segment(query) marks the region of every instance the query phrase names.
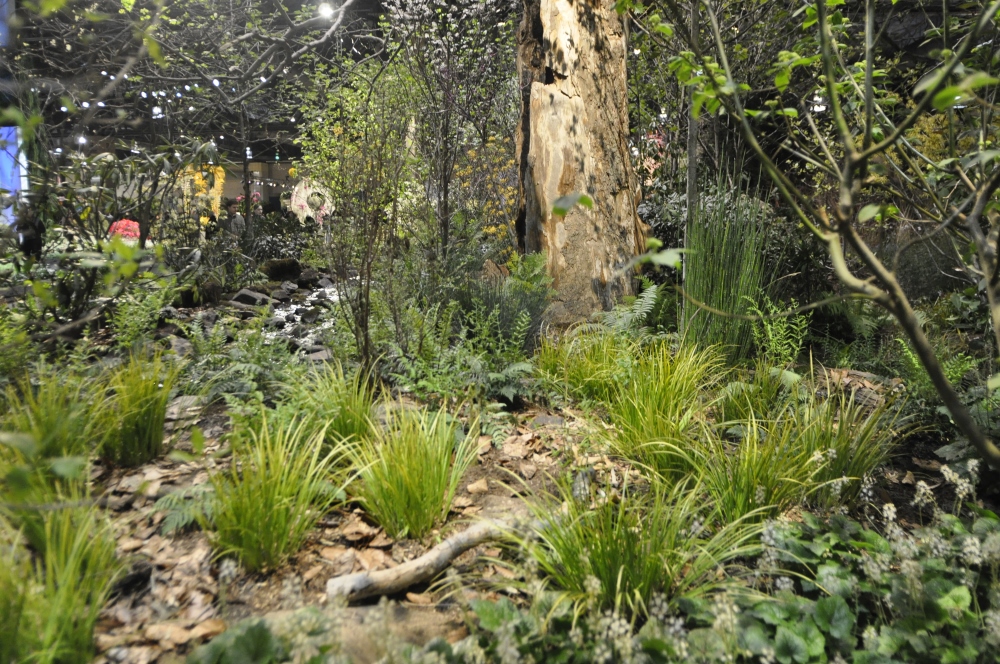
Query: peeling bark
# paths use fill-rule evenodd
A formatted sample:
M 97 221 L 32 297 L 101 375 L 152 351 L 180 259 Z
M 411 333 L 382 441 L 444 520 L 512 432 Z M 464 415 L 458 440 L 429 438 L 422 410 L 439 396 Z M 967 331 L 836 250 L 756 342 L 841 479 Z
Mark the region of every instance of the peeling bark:
M 518 69 L 522 95 L 522 114 L 518 132 L 521 202 L 517 230 L 522 249 L 527 253 L 546 252 L 549 272 L 558 293 L 546 313 L 548 323 L 564 325 L 588 319 L 594 312 L 610 309 L 619 298 L 632 292 L 630 271 L 622 269 L 643 247 L 645 229 L 636 212 L 637 182 L 630 163 L 625 63 L 627 41 L 624 21 L 609 0 L 525 0 L 525 12 L 519 32 Z M 564 217 L 553 216 L 552 206 L 559 197 L 576 192 L 588 194 L 594 202 L 592 210 L 577 206 Z

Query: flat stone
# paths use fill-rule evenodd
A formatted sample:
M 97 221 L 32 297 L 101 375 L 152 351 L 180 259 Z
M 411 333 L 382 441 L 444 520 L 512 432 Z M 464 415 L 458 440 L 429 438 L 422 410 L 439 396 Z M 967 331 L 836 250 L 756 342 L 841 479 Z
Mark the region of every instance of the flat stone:
M 316 322 L 319 318 L 322 312 L 322 310 L 318 308 L 312 308 L 307 310 L 301 314 L 301 320 L 303 323 L 312 324 Z
M 231 301 L 246 305 L 257 306 L 261 306 L 272 302 L 271 298 L 261 293 L 247 289 L 242 289 L 231 298 Z
M 320 273 L 316 270 L 310 268 L 303 271 L 299 276 L 297 280 L 297 283 L 300 288 L 310 288 L 315 287 L 320 279 Z
M 277 329 L 284 328 L 287 322 L 285 318 L 278 317 L 274 317 L 269 319 L 264 323 L 265 327 L 273 329 Z
M 280 288 L 271 292 L 270 297 L 275 300 L 282 302 L 290 302 L 291 298 L 290 294 L 286 291 Z
M 318 352 L 307 355 L 307 359 L 313 362 L 327 362 L 333 359 L 332 354 L 327 349 L 322 351 Z
M 185 357 L 191 355 L 193 352 L 193 346 L 191 342 L 176 336 L 170 336 L 166 337 L 169 342 L 171 351 L 179 357 Z
M 318 281 L 317 285 L 322 288 L 335 288 L 335 283 L 328 278 L 323 278 Z
M 290 281 L 285 281 L 280 284 L 280 288 L 285 291 L 289 293 L 295 292 L 299 287 L 298 285 Z
M 545 414 L 541 414 L 532 419 L 529 426 L 532 428 L 539 428 L 547 426 L 563 426 L 565 422 L 564 418 L 559 416 Z

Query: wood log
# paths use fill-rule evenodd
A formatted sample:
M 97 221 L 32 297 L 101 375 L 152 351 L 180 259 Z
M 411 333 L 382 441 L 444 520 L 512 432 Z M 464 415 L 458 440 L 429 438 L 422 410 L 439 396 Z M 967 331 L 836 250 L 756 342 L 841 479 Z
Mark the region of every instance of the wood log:
M 488 541 L 500 538 L 511 529 L 508 525 L 492 521 L 482 521 L 461 532 L 448 538 L 421 556 L 391 569 L 353 573 L 330 579 L 326 587 L 328 598 L 344 597 L 350 602 L 374 596 L 396 594 L 414 585 L 434 578 L 450 565 L 453 560 L 466 551 Z

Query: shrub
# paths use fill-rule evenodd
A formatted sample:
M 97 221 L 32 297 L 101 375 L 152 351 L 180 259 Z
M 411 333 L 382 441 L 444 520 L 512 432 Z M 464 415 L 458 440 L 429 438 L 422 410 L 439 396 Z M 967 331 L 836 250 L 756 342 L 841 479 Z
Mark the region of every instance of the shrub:
M 753 540 L 756 530 L 737 521 L 712 529 L 718 513 L 704 499 L 701 487 L 680 481 L 671 488 L 655 481 L 646 493 L 626 486 L 620 500 L 603 500 L 592 509 L 587 501 L 574 497 L 569 483 L 562 481 L 557 499 L 567 508 L 556 511 L 549 500 L 531 506 L 541 524 L 537 540 L 526 539 L 523 544 L 541 572 L 566 594 L 566 598 L 578 604 L 594 601 L 598 609 L 613 609 L 626 615 L 645 614 L 653 594 L 663 594 L 670 602 L 682 596 L 696 596 L 716 589 L 722 579 L 718 572 L 730 562 L 755 550 Z
M 476 436 L 474 430 L 463 436 L 459 429 L 459 423 L 442 410 L 435 413 L 387 407 L 387 428 L 376 430 L 372 436 L 355 447 L 354 460 L 359 476 L 356 494 L 367 510 L 392 538 L 422 537 L 447 516 L 461 476 L 477 458 Z
M 211 525 L 205 516 L 198 516 L 206 530 L 213 527 L 212 542 L 221 555 L 233 555 L 249 572 L 275 567 L 300 548 L 308 532 L 325 512 L 341 498 L 343 492 L 329 483 L 329 472 L 343 457 L 346 449 L 341 444 L 323 455 L 324 431 L 310 432 L 305 422 L 292 422 L 273 432 L 266 425 L 250 433 L 250 441 L 234 450 L 233 464 L 228 471 L 213 475 L 211 479 L 215 494 Z
M 108 462 L 119 466 L 132 467 L 147 463 L 162 453 L 164 419 L 172 387 L 178 376 L 178 370 L 175 365 L 167 365 L 158 354 L 149 359 L 133 354 L 122 366 L 111 372 L 108 381 L 111 395 L 105 417 L 107 431 L 101 446 L 101 456 Z
M 27 335 L 20 323 L 5 305 L 0 305 L 0 384 L 9 380 L 18 378 L 24 371 L 30 356 L 30 343 Z
M 763 309 L 748 298 L 748 312 L 760 319 L 752 322 L 751 329 L 754 344 L 758 352 L 771 364 L 783 369 L 794 363 L 800 353 L 809 330 L 810 314 L 800 314 L 789 316 L 779 315 L 786 310 L 783 305 L 774 302 L 764 293 L 761 298 Z M 787 303 L 790 310 L 798 307 L 797 301 L 793 298 Z
M 2 661 L 25 661 L 56 664 L 85 664 L 93 658 L 93 629 L 120 570 L 115 554 L 116 543 L 110 525 L 95 508 L 51 509 L 43 513 L 45 543 L 33 566 L 27 563 L 28 556 L 15 536 L 4 539 L 0 577 L 0 590 L 4 590 L 0 608 L 6 621 L 0 636 L 0 654 L 13 656 Z M 15 594 L 6 595 L 9 588 Z
M 699 421 L 705 404 L 704 394 L 718 379 L 722 364 L 721 354 L 715 349 L 698 350 L 692 345 L 684 346 L 674 353 L 664 344 L 658 344 L 639 356 L 632 369 L 633 379 L 617 391 L 608 406 L 608 414 L 616 429 L 611 443 L 616 452 L 629 459 L 649 466 L 663 473 L 685 469 L 676 467 L 680 457 L 670 453 L 664 453 L 664 444 L 685 448 L 697 433 Z

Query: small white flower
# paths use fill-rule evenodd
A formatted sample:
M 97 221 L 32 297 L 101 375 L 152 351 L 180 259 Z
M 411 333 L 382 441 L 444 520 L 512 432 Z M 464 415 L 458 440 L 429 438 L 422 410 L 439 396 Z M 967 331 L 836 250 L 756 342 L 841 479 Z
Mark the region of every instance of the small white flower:
M 917 507 L 923 507 L 935 504 L 936 501 L 933 492 L 925 481 L 922 480 L 917 482 L 915 495 L 911 504 Z
M 884 519 L 888 522 L 892 522 L 896 521 L 897 511 L 894 504 L 890 503 L 885 503 L 887 504 L 883 505 L 882 511 Z
M 982 554 L 980 542 L 978 538 L 974 536 L 970 536 L 965 539 L 962 546 L 961 557 L 968 565 L 979 565 L 982 561 Z

